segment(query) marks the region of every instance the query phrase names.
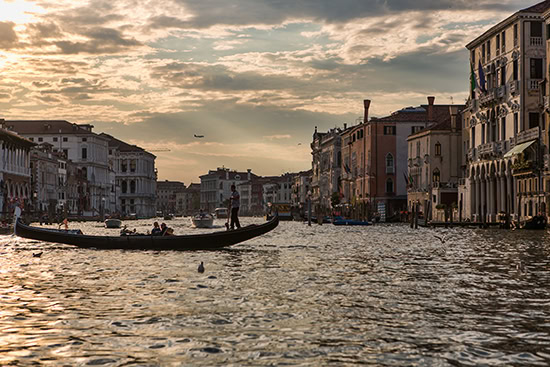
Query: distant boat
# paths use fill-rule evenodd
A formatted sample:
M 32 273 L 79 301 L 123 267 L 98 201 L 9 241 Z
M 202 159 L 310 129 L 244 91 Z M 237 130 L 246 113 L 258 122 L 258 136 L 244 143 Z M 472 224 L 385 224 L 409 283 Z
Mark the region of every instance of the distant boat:
M 532 230 L 541 229 L 545 229 L 547 225 L 547 222 L 545 217 L 541 215 L 542 216 L 535 216 L 527 220 L 519 222 L 519 228 L 524 229 L 534 229 Z
M 122 224 L 122 221 L 119 219 L 114 218 L 110 218 L 105 220 L 105 227 L 108 228 L 120 228 Z
M 335 217 L 332 223 L 335 225 L 339 225 L 362 226 L 367 226 L 373 224 L 367 221 L 363 221 L 350 219 L 345 219 L 342 217 Z
M 191 218 L 193 226 L 196 228 L 211 228 L 213 225 L 213 221 L 214 219 L 212 215 L 203 213 L 201 213 L 196 215 Z
M 220 219 L 221 218 L 227 218 L 228 216 L 228 209 L 226 208 L 220 207 L 222 208 L 216 208 L 215 210 L 215 214 L 216 218 Z
M 173 214 L 165 214 L 163 218 L 165 220 L 172 220 L 174 216 Z

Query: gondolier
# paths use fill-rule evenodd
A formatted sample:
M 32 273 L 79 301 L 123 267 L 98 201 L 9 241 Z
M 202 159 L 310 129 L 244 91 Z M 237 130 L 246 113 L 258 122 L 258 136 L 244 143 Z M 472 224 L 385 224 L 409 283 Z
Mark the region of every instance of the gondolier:
M 231 185 L 231 190 L 232 192 L 230 196 L 231 216 L 230 229 L 235 229 L 235 226 L 238 230 L 241 226 L 238 218 L 238 213 L 240 206 L 240 196 L 236 189 L 236 188 L 235 184 Z

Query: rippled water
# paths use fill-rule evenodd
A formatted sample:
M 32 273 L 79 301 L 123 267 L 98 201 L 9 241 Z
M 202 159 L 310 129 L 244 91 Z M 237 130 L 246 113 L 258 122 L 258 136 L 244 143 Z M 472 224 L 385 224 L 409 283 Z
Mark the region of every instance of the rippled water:
M 379 366 L 550 365 L 550 235 L 545 231 L 535 232 L 459 229 L 411 229 L 403 225 L 385 225 L 366 227 L 308 226 L 302 223 L 282 222 L 276 230 L 227 250 L 211 252 L 157 252 L 88 250 L 27 240 L 9 236 L 0 237 L 0 365 L 134 366 L 229 365 L 340 365 L 367 364 Z M 88 233 L 117 233 L 100 227 L 98 223 L 74 224 Z M 169 222 L 179 233 L 193 233 L 186 218 Z M 152 220 L 128 222 L 130 227 L 149 228 Z M 205 274 L 196 272 L 200 261 L 205 262 Z M 245 225 L 261 219 L 244 218 Z M 43 252 L 41 257 L 32 257 L 36 252 Z M 216 223 L 222 229 L 224 221 Z

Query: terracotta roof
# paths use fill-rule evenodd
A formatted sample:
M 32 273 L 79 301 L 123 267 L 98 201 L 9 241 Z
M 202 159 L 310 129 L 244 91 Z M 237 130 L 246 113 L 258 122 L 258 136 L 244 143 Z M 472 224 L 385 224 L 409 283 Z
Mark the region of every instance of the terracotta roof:
M 523 12 L 536 13 L 542 13 L 549 9 L 550 9 L 550 0 L 547 0 L 526 8 L 519 11 L 520 12 L 525 13 Z
M 87 126 L 94 127 L 90 125 L 80 125 L 64 120 L 5 120 L 4 122 L 7 128 L 12 130 L 20 134 L 79 134 L 98 135 L 90 131 L 81 126 Z
M 117 148 L 120 152 L 146 152 L 144 149 L 135 145 L 131 145 L 125 142 L 115 138 L 108 134 L 102 133 L 98 135 L 109 140 L 108 145 L 110 146 L 108 147 L 113 147 Z
M 15 133 L 15 132 L 0 128 L 0 140 L 10 142 L 17 145 L 21 145 L 29 147 L 36 145 L 35 143 Z

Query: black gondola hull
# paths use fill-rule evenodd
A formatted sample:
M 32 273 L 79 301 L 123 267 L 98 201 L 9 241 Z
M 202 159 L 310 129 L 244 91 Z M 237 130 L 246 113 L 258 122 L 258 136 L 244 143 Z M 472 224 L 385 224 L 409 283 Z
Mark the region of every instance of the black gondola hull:
M 179 251 L 194 250 L 212 250 L 230 246 L 262 235 L 277 227 L 279 220 L 277 216 L 268 222 L 257 225 L 251 225 L 235 230 L 190 235 L 168 236 L 135 235 L 127 236 L 96 236 L 72 233 L 62 230 L 37 228 L 25 225 L 18 220 L 14 229 L 17 236 L 25 238 L 48 242 L 58 243 L 77 246 L 83 248 L 108 249 L 147 250 L 175 250 Z

